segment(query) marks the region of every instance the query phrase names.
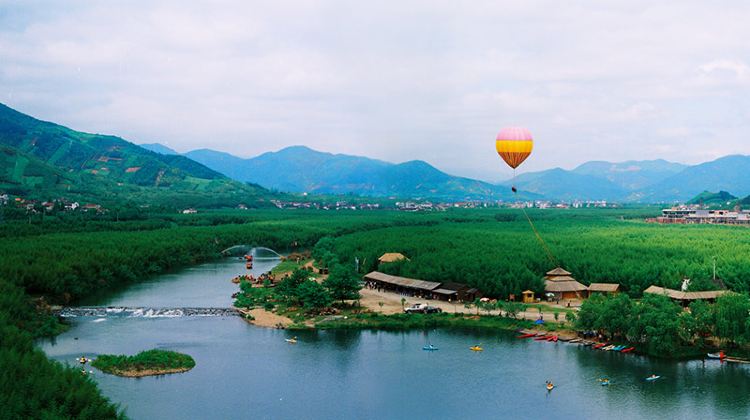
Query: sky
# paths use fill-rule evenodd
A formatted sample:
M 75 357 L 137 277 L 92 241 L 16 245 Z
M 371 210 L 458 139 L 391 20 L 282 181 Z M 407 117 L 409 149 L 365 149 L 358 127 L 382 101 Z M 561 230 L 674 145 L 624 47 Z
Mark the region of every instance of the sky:
M 518 170 L 525 172 L 557 167 L 569 169 L 589 160 L 623 161 L 661 158 L 693 165 L 729 154 L 750 154 L 750 2 L 742 1 L 642 0 L 576 1 L 301 1 L 68 1 L 0 0 L 0 101 L 24 113 L 82 131 L 117 135 L 136 143 L 159 142 L 182 152 L 205 147 L 247 157 L 299 143 L 326 152 L 361 155 L 393 162 L 422 159 L 452 174 L 497 181 L 512 175 L 494 151 L 494 138 L 503 126 L 529 127 L 535 139 L 535 152 Z

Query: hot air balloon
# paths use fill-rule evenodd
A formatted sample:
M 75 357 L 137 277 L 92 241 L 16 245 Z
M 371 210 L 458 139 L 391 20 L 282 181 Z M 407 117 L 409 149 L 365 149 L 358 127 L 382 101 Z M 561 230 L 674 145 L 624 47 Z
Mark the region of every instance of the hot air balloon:
M 500 131 L 496 139 L 496 149 L 501 158 L 514 170 L 525 161 L 527 157 L 531 154 L 533 147 L 533 139 L 529 130 L 522 127 L 506 127 Z

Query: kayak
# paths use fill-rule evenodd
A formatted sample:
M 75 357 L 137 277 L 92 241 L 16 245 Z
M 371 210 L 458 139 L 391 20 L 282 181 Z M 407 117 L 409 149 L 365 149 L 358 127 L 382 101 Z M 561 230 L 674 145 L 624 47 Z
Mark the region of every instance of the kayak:
M 286 342 L 291 344 L 295 344 L 297 343 L 297 339 L 296 338 L 293 338 L 289 339 L 285 339 Z
M 524 339 L 529 338 L 536 336 L 536 333 L 528 333 L 530 334 L 525 334 L 517 336 L 516 338 L 520 339 Z
M 606 386 L 610 385 L 610 381 L 608 380 L 600 380 L 600 385 L 605 386 Z
M 626 348 L 622 350 L 621 349 L 621 353 L 629 353 L 633 351 L 634 349 L 635 351 L 635 347 L 630 347 Z
M 433 345 L 429 344 L 431 345 L 424 346 L 423 349 L 425 351 L 435 351 L 439 350 L 438 348 Z
M 546 340 L 550 337 L 544 336 L 539 336 L 533 339 L 536 341 L 541 341 Z
M 655 376 L 651 376 L 644 379 L 647 381 L 655 381 L 661 378 L 661 376 L 657 376 L 659 375 Z
M 549 391 L 553 390 L 555 386 L 553 384 L 549 383 L 546 385 L 546 389 Z
M 618 352 L 619 352 L 626 348 L 626 346 L 622 345 L 620 345 L 616 347 L 612 350 Z
M 593 345 L 592 348 L 595 349 L 599 349 L 607 345 L 606 343 L 598 343 L 600 344 Z
M 602 348 L 601 349 L 601 350 L 606 351 L 610 351 L 616 346 L 612 345 L 608 345 L 610 346 L 606 346 Z
M 482 347 L 477 345 L 478 346 L 474 346 L 470 347 L 470 350 L 477 352 L 483 351 L 483 349 Z
M 722 353 L 708 353 L 707 356 L 707 358 L 712 359 L 718 359 L 720 360 L 725 358 L 726 356 Z

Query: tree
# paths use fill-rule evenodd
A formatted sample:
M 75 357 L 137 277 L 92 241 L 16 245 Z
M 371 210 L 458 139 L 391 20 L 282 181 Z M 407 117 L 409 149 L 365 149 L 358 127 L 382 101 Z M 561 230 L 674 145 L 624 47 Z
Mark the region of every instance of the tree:
M 359 280 L 355 274 L 345 266 L 337 264 L 331 268 L 329 276 L 323 283 L 333 299 L 340 300 L 343 306 L 345 300 L 356 300 L 360 298 L 360 291 L 362 287 Z
M 307 281 L 308 274 L 305 270 L 297 269 L 288 277 L 283 279 L 276 287 L 276 293 L 286 302 L 292 304 L 300 302 L 298 287 Z
M 715 306 L 716 328 L 716 335 L 721 338 L 737 344 L 742 344 L 750 340 L 750 331 L 748 327 L 750 308 L 750 301 L 746 294 L 730 293 L 719 297 L 716 302 Z
M 677 351 L 680 344 L 680 316 L 683 310 L 667 297 L 660 295 L 649 294 L 644 296 L 640 303 L 634 306 L 628 321 L 631 326 L 627 333 L 631 340 L 645 344 L 648 353 L 654 355 L 666 355 L 673 354 Z
M 327 290 L 318 282 L 311 280 L 305 280 L 297 289 L 297 294 L 305 309 L 309 311 L 320 309 L 327 307 L 331 304 L 333 300 Z
M 511 317 L 515 319 L 517 318 L 518 314 L 526 310 L 526 305 L 522 303 L 518 302 L 507 302 L 503 304 L 503 308 L 506 314 L 506 316 Z

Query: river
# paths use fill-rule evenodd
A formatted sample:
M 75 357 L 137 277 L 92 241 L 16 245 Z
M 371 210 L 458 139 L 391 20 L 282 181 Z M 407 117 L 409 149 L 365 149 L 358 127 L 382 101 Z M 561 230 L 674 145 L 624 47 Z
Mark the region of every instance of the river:
M 73 328 L 53 340 L 38 343 L 51 358 L 75 365 L 75 357 L 107 353 L 132 354 L 151 348 L 171 349 L 192 355 L 198 365 L 188 373 L 144 378 L 123 378 L 94 371 L 93 376 L 104 394 L 125 409 L 127 415 L 135 419 L 229 419 L 252 418 L 284 419 L 503 418 L 747 418 L 750 413 L 750 368 L 711 361 L 675 362 L 594 350 L 576 345 L 518 340 L 509 332 L 454 331 L 404 332 L 362 331 L 316 331 L 294 332 L 253 327 L 236 316 L 150 316 L 138 315 L 70 318 Z M 230 295 L 238 289 L 229 279 L 246 271 L 241 261 L 224 260 L 169 274 L 133 286 L 98 303 L 104 306 L 168 308 L 187 307 L 225 307 L 231 305 Z M 273 262 L 256 262 L 254 273 L 272 268 Z M 434 352 L 423 352 L 422 347 L 428 340 L 441 349 Z M 652 384 L 643 380 L 653 372 L 664 377 Z M 479 353 L 470 352 L 469 347 L 480 342 L 485 350 Z M 613 384 L 607 387 L 598 384 L 597 378 L 609 377 Z M 557 387 L 551 392 L 545 391 L 545 380 L 552 380 Z M 283 341 L 296 334 L 300 342 L 294 346 Z

